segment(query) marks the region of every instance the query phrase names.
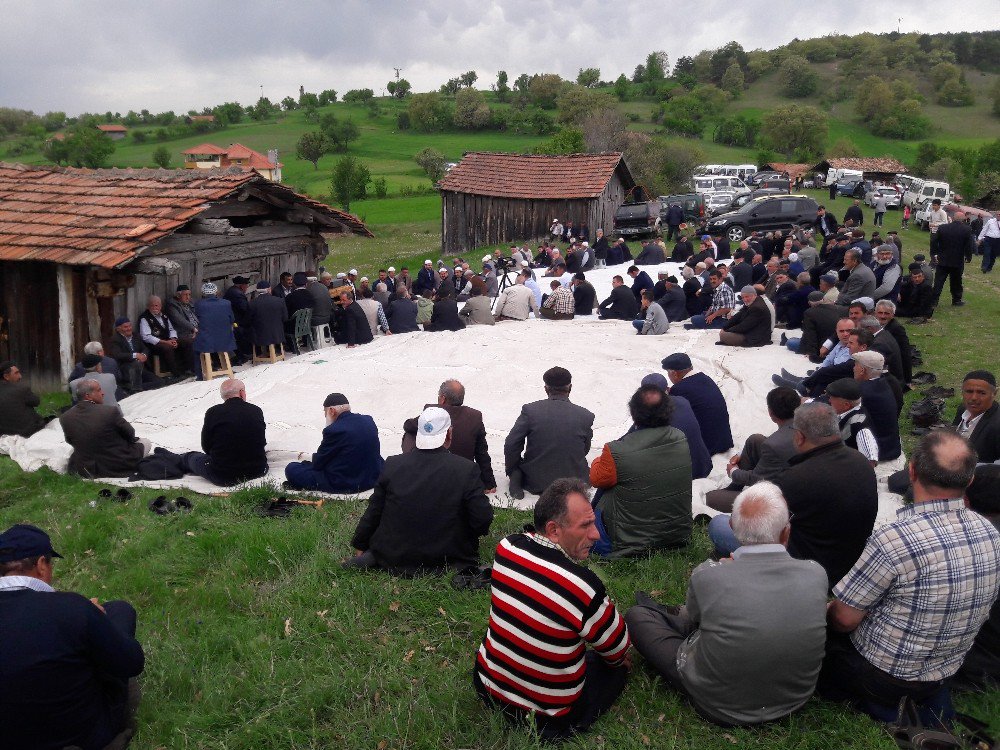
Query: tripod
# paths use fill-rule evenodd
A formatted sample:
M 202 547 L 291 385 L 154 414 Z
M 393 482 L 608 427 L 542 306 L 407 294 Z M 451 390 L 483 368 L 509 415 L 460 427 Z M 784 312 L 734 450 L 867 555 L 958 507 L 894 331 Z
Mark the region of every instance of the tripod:
M 492 301 L 491 309 L 494 309 L 499 296 L 510 286 L 509 274 L 511 271 L 506 261 L 502 261 L 498 263 L 498 271 L 503 275 L 499 277 L 498 296 Z

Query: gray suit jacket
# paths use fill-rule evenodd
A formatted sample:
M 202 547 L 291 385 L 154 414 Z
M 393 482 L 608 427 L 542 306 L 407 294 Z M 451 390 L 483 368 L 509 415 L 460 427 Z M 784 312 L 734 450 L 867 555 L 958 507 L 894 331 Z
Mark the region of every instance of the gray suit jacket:
M 595 415 L 588 410 L 569 401 L 568 397 L 552 396 L 546 399 L 524 405 L 505 442 L 504 449 L 507 473 L 519 468 L 523 473 L 523 488 L 531 493 L 540 494 L 556 478 L 575 477 L 589 481 L 589 469 L 586 456 L 591 447 Z
M 863 263 L 854 268 L 845 281 L 836 303 L 840 305 L 848 305 L 860 297 L 872 297 L 877 286 L 877 282 L 872 270 Z
M 69 471 L 87 477 L 127 477 L 134 472 L 144 453 L 144 446 L 137 442 L 134 429 L 125 419 L 117 407 L 88 401 L 81 401 L 60 416 L 59 420 L 64 432 L 66 440 L 74 450 L 69 462 Z
M 761 443 L 758 463 L 752 470 L 734 469 L 731 476 L 732 482 L 748 486 L 760 481 L 769 481 L 780 474 L 789 467 L 788 459 L 795 455 L 796 451 L 793 440 L 791 421 L 780 427 Z
M 827 577 L 823 567 L 813 561 L 792 559 L 778 544 L 738 549 L 732 561 L 702 563 L 692 572 L 687 595 L 687 614 L 696 629 L 678 649 L 676 664 L 681 680 L 699 712 L 715 721 L 736 725 L 758 723 L 784 717 L 802 706 L 813 693 L 824 654 L 826 635 L 826 605 Z

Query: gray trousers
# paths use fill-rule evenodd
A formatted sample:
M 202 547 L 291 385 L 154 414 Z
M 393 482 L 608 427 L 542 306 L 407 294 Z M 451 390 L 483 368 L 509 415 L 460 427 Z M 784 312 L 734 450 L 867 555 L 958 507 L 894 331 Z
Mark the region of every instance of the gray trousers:
M 680 646 L 695 629 L 687 615 L 686 607 L 668 607 L 658 603 L 643 592 L 636 592 L 637 604 L 626 611 L 625 618 L 633 644 L 646 661 L 676 689 L 685 692 L 676 664 L 676 657 Z
M 706 495 L 706 503 L 709 507 L 724 513 L 731 513 L 735 499 L 743 488 L 734 482 L 728 488 L 710 491 Z M 749 472 L 755 468 L 760 459 L 760 447 L 766 438 L 763 434 L 756 433 L 748 437 L 740 454 L 739 468 Z

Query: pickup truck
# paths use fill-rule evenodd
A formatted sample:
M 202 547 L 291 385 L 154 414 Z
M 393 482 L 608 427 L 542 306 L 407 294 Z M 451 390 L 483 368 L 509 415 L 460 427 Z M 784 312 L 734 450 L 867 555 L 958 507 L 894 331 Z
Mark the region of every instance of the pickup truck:
M 628 238 L 650 236 L 655 236 L 659 233 L 660 219 L 660 201 L 655 201 L 624 203 L 616 210 L 614 218 L 614 231 L 618 236 Z

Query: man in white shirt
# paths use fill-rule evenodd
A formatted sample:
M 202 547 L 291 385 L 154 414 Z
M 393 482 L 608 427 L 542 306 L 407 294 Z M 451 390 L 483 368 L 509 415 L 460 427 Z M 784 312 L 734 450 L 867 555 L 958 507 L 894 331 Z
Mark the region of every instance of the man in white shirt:
M 515 320 L 520 321 L 527 320 L 533 311 L 538 316 L 539 305 L 533 292 L 526 284 L 529 278 L 527 269 L 518 274 L 515 284 L 507 287 L 498 297 L 494 310 L 494 316 L 497 321 L 508 320 Z M 532 279 L 531 283 L 538 287 Z
M 1000 254 L 1000 211 L 997 211 L 984 225 L 977 239 L 979 245 L 981 246 L 983 258 L 981 267 L 983 273 L 989 273 L 992 269 L 998 254 Z
M 172 322 L 163 312 L 161 299 L 156 295 L 148 297 L 147 310 L 140 315 L 138 321 L 139 335 L 154 357 L 160 357 L 163 371 L 168 371 L 178 378 L 192 371 L 193 365 L 191 342 L 179 338 Z

